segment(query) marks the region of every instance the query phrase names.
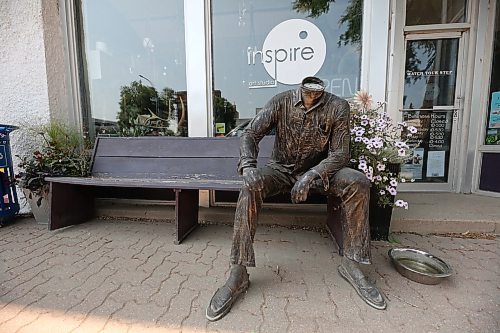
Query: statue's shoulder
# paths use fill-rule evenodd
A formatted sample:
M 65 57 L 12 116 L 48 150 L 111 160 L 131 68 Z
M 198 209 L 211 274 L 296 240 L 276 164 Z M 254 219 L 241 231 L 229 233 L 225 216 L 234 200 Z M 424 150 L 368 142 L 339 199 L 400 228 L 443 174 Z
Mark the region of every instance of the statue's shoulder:
M 332 93 L 326 92 L 325 91 L 326 96 L 325 100 L 329 103 L 330 103 L 334 106 L 339 107 L 348 107 L 349 105 L 348 101 L 347 100 Z
M 280 99 L 293 98 L 297 96 L 297 91 L 292 89 L 291 90 L 287 90 L 276 94 L 276 95 L 273 96 L 273 99 Z

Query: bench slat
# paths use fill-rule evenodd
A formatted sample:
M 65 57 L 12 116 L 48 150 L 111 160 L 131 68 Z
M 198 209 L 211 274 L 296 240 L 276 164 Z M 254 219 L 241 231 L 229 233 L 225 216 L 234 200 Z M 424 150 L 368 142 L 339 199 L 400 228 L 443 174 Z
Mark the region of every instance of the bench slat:
M 179 177 L 183 175 L 199 175 L 204 178 L 210 178 L 237 179 L 238 177 L 236 168 L 237 160 L 233 158 L 169 158 L 171 157 L 159 158 L 129 157 L 101 157 L 95 161 L 92 175 L 99 177 L 105 176 L 139 178 L 139 174 L 146 178 L 164 178 Z
M 207 157 L 211 158 L 215 156 L 222 157 L 239 157 L 240 138 L 236 137 L 222 138 L 206 138 L 152 137 L 100 137 L 98 141 L 98 146 L 95 157 L 107 156 L 148 157 Z M 261 149 L 259 156 L 263 158 L 269 158 L 274 138 L 272 135 L 264 138 L 260 145 Z
M 242 184 L 242 180 L 212 179 L 213 180 L 201 179 L 183 178 L 175 179 L 151 179 L 117 178 L 100 178 L 92 177 L 88 178 L 74 177 L 49 177 L 45 180 L 56 183 L 88 186 L 107 187 L 118 187 L 141 188 L 155 188 L 178 189 L 222 190 L 228 190 L 230 191 L 239 190 Z
M 93 167 L 92 176 L 99 177 L 107 176 L 116 177 L 120 177 L 141 178 L 140 175 L 145 178 L 155 178 L 153 179 L 199 175 L 199 177 L 210 179 L 216 178 L 227 179 L 238 179 L 237 168 L 238 158 L 218 158 L 220 157 L 204 158 L 197 157 L 189 158 L 173 158 L 169 157 L 161 158 L 127 157 L 104 157 L 102 156 L 95 160 Z M 260 159 L 259 164 L 264 164 L 266 160 Z

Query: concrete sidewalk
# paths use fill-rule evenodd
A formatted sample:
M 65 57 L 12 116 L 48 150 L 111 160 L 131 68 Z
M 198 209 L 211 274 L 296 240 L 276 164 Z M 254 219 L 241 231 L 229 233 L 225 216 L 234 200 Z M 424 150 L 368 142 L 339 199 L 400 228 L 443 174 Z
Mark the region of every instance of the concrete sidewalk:
M 249 270 L 252 283 L 248 292 L 221 321 L 212 323 L 205 320 L 204 310 L 215 289 L 223 283 L 228 272 L 228 259 L 232 230 L 230 226 L 218 225 L 201 226 L 180 245 L 173 245 L 173 224 L 165 222 L 141 222 L 129 220 L 99 220 L 53 232 L 46 231 L 46 226 L 36 224 L 33 219 L 25 218 L 0 229 L 0 333 L 85 332 L 322 332 L 498 332 L 500 328 L 500 240 L 452 238 L 411 234 L 395 235 L 401 243 L 372 242 L 374 265 L 365 267 L 368 276 L 376 281 L 388 300 L 388 310 L 377 311 L 364 303 L 350 286 L 339 275 L 336 269 L 340 262 L 333 243 L 327 235 L 312 231 L 263 226 L 258 229 L 256 240 L 257 268 Z M 387 252 L 392 246 L 408 246 L 428 251 L 447 261 L 454 269 L 452 277 L 440 284 L 432 286 L 415 283 L 399 275 L 388 261 Z

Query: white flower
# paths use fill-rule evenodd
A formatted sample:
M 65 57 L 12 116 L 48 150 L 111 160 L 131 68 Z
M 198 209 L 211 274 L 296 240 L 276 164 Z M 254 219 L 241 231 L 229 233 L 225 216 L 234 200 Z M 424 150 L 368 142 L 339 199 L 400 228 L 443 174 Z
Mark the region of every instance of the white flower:
M 377 163 L 377 170 L 380 171 L 384 171 L 386 169 L 386 165 L 381 163 Z
M 403 148 L 402 148 L 398 150 L 398 156 L 404 157 L 405 155 L 406 157 L 406 150 Z
M 400 141 L 396 141 L 395 144 L 396 147 L 399 148 L 408 148 L 407 144 L 404 142 Z
M 406 201 L 402 200 L 396 200 L 394 204 L 396 205 L 394 206 L 401 207 L 405 207 L 403 208 L 408 209 L 408 203 Z
M 404 179 L 403 177 L 400 181 L 403 183 L 407 182 L 406 181 L 405 177 Z
M 390 186 L 388 190 L 391 195 L 395 196 L 397 194 L 397 190 L 395 188 L 391 187 Z
M 407 128 L 409 132 L 413 134 L 417 133 L 417 131 L 418 131 L 416 127 L 412 126 L 408 126 L 408 128 Z
M 386 192 L 384 190 L 380 190 L 379 194 L 381 195 L 385 195 Z
M 397 179 L 391 178 L 390 183 L 391 186 L 396 187 L 398 184 L 399 183 L 395 180 Z

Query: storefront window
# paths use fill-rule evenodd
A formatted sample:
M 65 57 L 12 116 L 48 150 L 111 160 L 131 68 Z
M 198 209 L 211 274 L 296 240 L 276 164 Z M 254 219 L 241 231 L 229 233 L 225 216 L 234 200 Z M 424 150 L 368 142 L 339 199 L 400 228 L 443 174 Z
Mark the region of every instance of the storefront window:
M 408 0 L 406 2 L 406 25 L 410 26 L 413 25 L 441 24 L 454 23 L 460 23 L 465 22 L 466 14 L 467 0 Z
M 494 42 L 492 60 L 492 67 L 490 83 L 489 96 L 490 96 L 489 103 L 487 130 L 485 142 L 486 145 L 500 145 L 500 17 L 500 4 L 497 4 L 495 30 L 494 35 L 495 37 Z
M 183 0 L 145 0 L 141 1 L 127 0 L 82 0 L 84 40 L 91 113 L 88 126 L 91 132 L 97 135 L 115 135 L 132 136 L 155 135 L 176 135 L 187 136 L 187 113 Z
M 359 88 L 361 45 L 362 0 L 317 1 L 263 0 L 212 0 L 212 29 L 214 132 L 216 136 L 238 135 L 238 128 L 254 117 L 270 98 L 279 92 L 296 88 L 305 76 L 316 75 L 325 81 L 327 91 L 342 97 L 352 97 Z

